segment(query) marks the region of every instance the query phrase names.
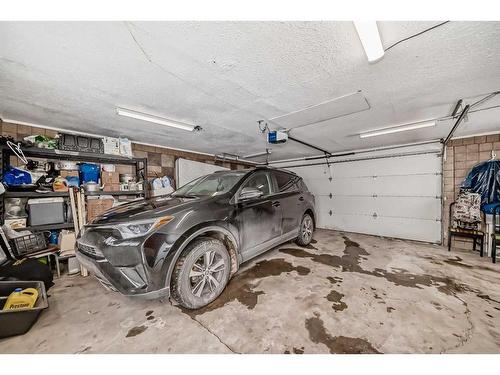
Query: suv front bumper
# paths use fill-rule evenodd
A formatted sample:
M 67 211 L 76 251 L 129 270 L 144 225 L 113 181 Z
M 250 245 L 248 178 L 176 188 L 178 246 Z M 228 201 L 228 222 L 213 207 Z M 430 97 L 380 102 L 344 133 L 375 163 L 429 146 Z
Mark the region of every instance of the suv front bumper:
M 134 297 L 139 297 L 147 299 L 152 299 L 165 297 L 169 297 L 170 293 L 170 287 L 165 287 L 160 289 L 149 291 L 147 281 L 142 278 L 136 267 L 115 267 L 104 258 L 97 259 L 88 256 L 79 251 L 77 243 L 77 248 L 75 253 L 78 260 L 82 266 L 95 276 L 106 289 L 119 292 L 125 296 Z

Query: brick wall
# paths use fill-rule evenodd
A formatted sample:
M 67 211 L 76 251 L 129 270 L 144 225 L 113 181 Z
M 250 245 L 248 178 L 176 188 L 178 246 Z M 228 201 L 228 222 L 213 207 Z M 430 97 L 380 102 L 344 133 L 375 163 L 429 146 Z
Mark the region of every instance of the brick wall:
M 448 238 L 449 218 L 449 206 L 456 198 L 458 194 L 460 185 L 472 167 L 480 162 L 486 161 L 491 159 L 491 152 L 494 151 L 499 158 L 500 156 L 500 132 L 499 134 L 458 139 L 452 140 L 446 148 L 446 158 L 444 165 L 443 176 L 444 180 L 443 225 L 444 245 L 447 245 Z M 472 247 L 472 240 L 464 238 L 454 238 L 452 244 L 453 247 L 470 250 Z
M 148 178 L 152 178 L 166 175 L 174 179 L 175 177 L 175 159 L 182 158 L 195 161 L 218 165 L 232 169 L 242 169 L 251 165 L 250 164 L 239 162 L 228 162 L 216 161 L 213 156 L 175 150 L 163 147 L 157 147 L 132 143 L 132 149 L 135 157 L 144 157 L 148 158 Z M 45 135 L 51 137 L 55 137 L 59 131 L 4 122 L 0 121 L 0 131 L 2 136 L 10 136 L 16 140 L 20 140 L 29 135 Z M 133 167 L 124 165 L 116 167 L 120 173 L 133 173 Z M 17 166 L 16 157 L 13 157 L 12 164 Z

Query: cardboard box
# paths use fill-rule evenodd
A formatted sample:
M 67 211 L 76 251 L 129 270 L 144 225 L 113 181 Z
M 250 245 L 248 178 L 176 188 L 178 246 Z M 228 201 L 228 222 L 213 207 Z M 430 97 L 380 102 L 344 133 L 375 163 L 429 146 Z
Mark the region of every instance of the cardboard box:
M 105 192 L 115 192 L 120 191 L 120 184 L 105 184 L 103 190 Z
M 95 218 L 99 216 L 108 210 L 112 208 L 115 199 L 109 198 L 104 198 L 102 199 L 88 199 L 87 204 L 87 221 L 90 222 Z
M 119 184 L 119 173 L 115 172 L 108 172 L 102 171 L 101 174 L 101 184 Z
M 69 176 L 79 177 L 79 171 L 77 170 L 61 170 L 60 172 L 60 176 L 64 178 L 67 178 L 65 177 Z

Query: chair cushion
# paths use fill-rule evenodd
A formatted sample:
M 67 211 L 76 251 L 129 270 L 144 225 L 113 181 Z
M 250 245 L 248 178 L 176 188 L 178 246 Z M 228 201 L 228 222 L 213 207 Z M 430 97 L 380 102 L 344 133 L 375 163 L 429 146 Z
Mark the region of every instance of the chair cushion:
M 481 195 L 477 193 L 474 193 L 466 191 L 461 191 L 455 203 L 454 209 L 452 214 L 455 221 L 461 221 L 467 223 L 476 223 L 481 221 L 480 211 Z

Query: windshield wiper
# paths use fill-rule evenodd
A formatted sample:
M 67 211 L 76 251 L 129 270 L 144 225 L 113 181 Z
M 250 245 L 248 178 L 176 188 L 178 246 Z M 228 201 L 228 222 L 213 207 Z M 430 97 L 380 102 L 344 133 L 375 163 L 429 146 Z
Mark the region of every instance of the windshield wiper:
M 182 194 L 172 194 L 173 197 L 188 198 L 197 198 L 197 196 L 196 195 Z

